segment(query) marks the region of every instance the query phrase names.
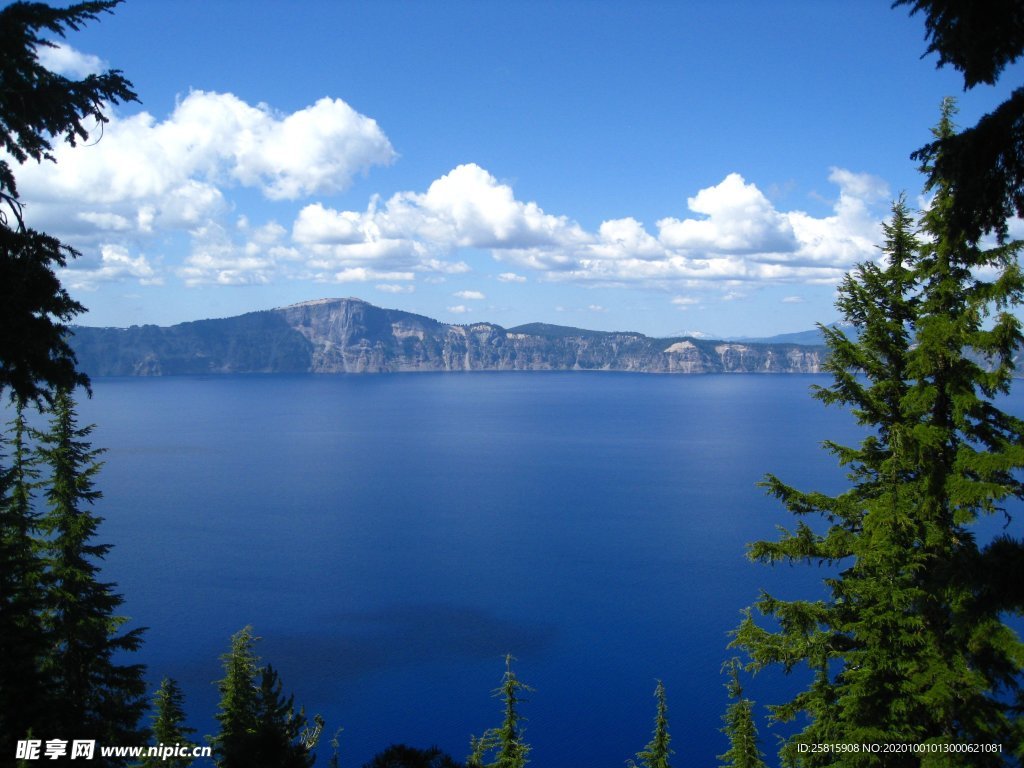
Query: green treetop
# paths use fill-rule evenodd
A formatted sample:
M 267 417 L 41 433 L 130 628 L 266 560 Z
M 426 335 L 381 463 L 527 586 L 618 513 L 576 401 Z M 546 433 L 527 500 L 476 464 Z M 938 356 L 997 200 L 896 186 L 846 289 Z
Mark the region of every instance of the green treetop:
M 186 725 L 183 694 L 176 681 L 170 678 L 164 678 L 153 697 L 153 707 L 152 732 L 154 745 L 174 746 L 192 743 L 195 730 Z M 186 768 L 194 763 L 191 757 L 163 758 L 156 756 L 147 756 L 142 764 L 143 768 Z
M 530 687 L 519 681 L 511 667 L 512 655 L 506 655 L 506 669 L 502 683 L 492 694 L 504 701 L 504 717 L 501 727 L 486 730 L 480 738 L 471 738 L 471 753 L 467 760 L 467 765 L 471 768 L 523 768 L 529 762 L 528 755 L 530 748 L 523 738 L 522 718 L 518 711 L 519 705 L 523 700 L 520 693 L 532 691 Z M 484 763 L 485 756 L 492 752 L 496 755 L 494 762 Z
M 751 700 L 744 697 L 739 677 L 740 665 L 739 660 L 734 658 L 723 666 L 730 677 L 726 687 L 732 701 L 723 717 L 725 725 L 722 729 L 729 739 L 730 749 L 718 757 L 723 768 L 766 768 L 760 748 L 758 733 L 753 714 L 754 704 Z
M 651 740 L 646 746 L 644 750 L 636 754 L 636 762 L 632 764 L 645 768 L 670 768 L 669 758 L 673 753 L 669 746 L 671 740 L 668 730 L 667 707 L 665 689 L 662 681 L 658 679 L 654 695 L 656 699 L 656 710 L 654 730 Z
M 252 627 L 246 626 L 232 636 L 230 651 L 222 657 L 225 675 L 217 684 L 220 695 L 220 707 L 216 717 L 220 727 L 219 733 L 210 739 L 215 763 L 220 768 L 246 768 L 251 758 L 250 734 L 255 733 L 257 721 L 257 690 L 254 683 L 259 669 L 259 657 L 255 654 L 254 645 L 258 638 L 253 636 Z
M 262 667 L 253 647 L 258 639 L 252 632 L 252 627 L 247 626 L 231 637 L 231 650 L 222 657 L 226 676 L 217 684 L 221 694 L 220 709 L 216 716 L 220 726 L 219 734 L 210 738 L 215 764 L 219 768 L 309 768 L 316 758 L 310 753 L 323 727 L 323 720 L 317 715 L 315 729 L 304 729 L 306 720 L 302 710 L 295 712 L 293 697 L 284 698 L 278 674 L 271 666 Z

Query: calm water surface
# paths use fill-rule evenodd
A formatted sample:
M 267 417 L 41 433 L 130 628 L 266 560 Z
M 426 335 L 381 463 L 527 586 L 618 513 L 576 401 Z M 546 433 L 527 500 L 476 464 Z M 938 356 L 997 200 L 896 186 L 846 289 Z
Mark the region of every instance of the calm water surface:
M 184 685 L 191 722 L 203 734 L 213 732 L 220 664 L 231 634 L 249 623 L 263 639 L 257 648 L 308 711 L 325 715 L 330 733 L 340 725 L 342 765 L 358 766 L 392 742 L 438 746 L 463 759 L 470 735 L 500 723 L 501 703 L 489 695 L 501 680 L 504 653 L 514 653 L 519 677 L 536 689 L 523 707 L 534 766 L 618 768 L 650 739 L 656 677 L 667 685 L 673 743 L 679 764 L 710 765 L 727 747 L 719 728 L 727 701 L 720 671 L 730 631 L 763 586 L 785 597 L 813 595 L 821 572 L 811 568 L 767 568 L 746 563 L 743 546 L 790 520 L 755 484 L 769 470 L 801 488 L 841 489 L 843 475 L 819 446 L 822 440 L 857 441 L 850 417 L 809 399 L 808 387 L 828 379 L 808 376 L 653 376 L 622 374 L 501 374 L 231 377 L 97 380 L 94 399 L 80 403 L 82 422 L 95 422 L 94 445 L 108 448 L 101 478 L 102 539 L 114 544 L 103 574 L 119 584 L 134 624 L 149 626 L 142 655 L 154 686 L 166 674 Z M 752 681 L 748 692 L 762 703 L 772 702 L 795 683 L 766 674 Z M 763 742 L 770 754 L 776 737 L 762 726 Z M 1008 408 L 1024 414 L 1020 388 Z

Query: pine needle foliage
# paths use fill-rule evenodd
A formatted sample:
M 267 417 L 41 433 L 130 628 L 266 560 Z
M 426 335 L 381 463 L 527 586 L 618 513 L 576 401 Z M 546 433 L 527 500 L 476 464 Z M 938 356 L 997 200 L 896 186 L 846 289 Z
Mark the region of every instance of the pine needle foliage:
M 847 407 L 867 433 L 860 446 L 825 445 L 848 470 L 850 489 L 835 496 L 797 490 L 770 474 L 764 484 L 799 520 L 778 539 L 751 544 L 749 557 L 764 563 L 830 564 L 838 570 L 823 582 L 827 596 L 817 600 L 784 600 L 763 592 L 755 607 L 773 622 L 767 629 L 747 611 L 732 644 L 747 651 L 752 668 L 809 669 L 809 685 L 790 701 L 770 707 L 773 720 L 806 722 L 804 729 L 784 740 L 780 754 L 786 766 L 1002 765 L 1000 754 L 819 752 L 805 751 L 812 743 L 1000 744 L 1005 754 L 1024 755 L 1024 728 L 1020 716 L 1024 646 L 1003 619 L 1024 610 L 1019 577 L 1024 559 L 1023 542 L 1007 534 L 979 544 L 973 528 L 981 517 L 1006 513 L 1007 501 L 1024 499 L 1024 421 L 1000 410 L 995 398 L 1009 389 L 1022 330 L 1011 309 L 1020 303 L 1024 286 L 1017 260 L 1019 242 L 984 248 L 951 221 L 953 191 L 931 156 L 922 166 L 932 198 L 916 232 L 906 202 L 899 200 L 885 229 L 884 262 L 860 265 L 841 285 L 838 307 L 860 333 L 854 340 L 837 329 L 823 328 L 831 353 L 827 367 L 834 381 L 814 394 L 826 404 Z M 935 133 L 937 140 L 953 134 L 954 103 L 946 100 Z
M 40 586 L 45 566 L 39 548 L 39 516 L 32 504 L 32 489 L 38 481 L 35 456 L 29 443 L 30 430 L 21 404 L 9 425 L 4 466 L 0 466 L 0 629 L 4 650 L 0 655 L 0 744 L 12 744 L 25 736 L 47 711 L 47 686 L 41 670 L 49 643 L 42 623 L 43 597 Z
M 195 729 L 186 726 L 186 716 L 184 708 L 184 696 L 176 681 L 171 678 L 164 678 L 153 697 L 153 705 L 152 732 L 154 745 L 164 745 L 169 746 L 192 743 Z M 147 756 L 142 764 L 142 768 L 186 768 L 194 763 L 191 757 L 175 757 L 163 758 L 156 756 Z
M 61 37 L 110 12 L 121 0 L 79 2 L 66 8 L 54 8 L 39 2 L 13 2 L 0 10 L 0 146 L 16 163 L 54 161 L 53 145 L 61 139 L 73 146 L 88 139 L 91 131 L 107 122 L 106 105 L 137 99 L 129 83 L 117 69 L 74 81 L 46 69 L 39 61 L 39 49 L 56 46 L 51 37 Z M 80 254 L 52 236 L 25 226 L 14 171 L 7 159 L 0 159 L 0 394 L 7 388 L 15 400 L 52 405 L 55 389 L 88 386 L 88 378 L 75 369 L 75 355 L 66 341 L 67 324 L 85 309 L 62 286 L 55 271 Z
M 257 692 L 255 682 L 259 667 L 259 659 L 254 650 L 254 645 L 259 638 L 254 636 L 252 626 L 246 626 L 232 636 L 230 651 L 221 657 L 225 675 L 218 683 L 220 703 L 216 718 L 220 727 L 219 733 L 210 739 L 215 765 L 219 768 L 243 768 L 248 765 L 251 758 L 251 735 L 256 731 L 258 715 Z
M 396 744 L 388 747 L 362 766 L 362 768 L 462 768 L 461 764 L 436 746 L 425 749 L 417 748 L 402 744 Z
M 55 8 L 40 2 L 14 2 L 4 8 L 0 17 L 0 42 L 5 54 L 0 70 L 5 87 L 0 95 L 0 138 L 6 151 L 18 162 L 53 160 L 53 141 L 61 137 L 72 146 L 90 137 L 87 121 L 103 124 L 109 121 L 103 111 L 107 104 L 137 98 L 119 70 L 89 75 L 81 81 L 72 81 L 43 67 L 39 62 L 38 49 L 57 47 L 51 37 L 65 37 L 68 32 L 77 31 L 104 13 L 111 13 L 122 0 L 95 0 L 76 3 L 64 8 Z M 15 187 L 5 162 L 0 189 L 5 192 Z
M 913 158 L 933 162 L 953 192 L 953 204 L 948 213 L 949 224 L 975 239 L 985 232 L 994 232 L 1004 241 L 1008 233 L 1007 224 L 1013 215 L 1024 216 L 1024 87 L 1017 86 L 1008 98 L 966 130 L 940 137 L 914 153 Z M 937 67 L 950 65 L 962 74 L 965 91 L 980 85 L 995 85 L 1010 66 L 1024 54 L 1024 6 L 1016 0 L 894 0 L 893 6 L 908 6 L 911 15 L 922 14 L 928 42 L 927 54 L 937 54 Z
M 739 676 L 741 665 L 738 659 L 734 658 L 722 667 L 729 677 L 726 688 L 732 701 L 723 717 L 725 724 L 721 730 L 728 736 L 730 749 L 718 757 L 722 768 L 766 768 L 763 758 L 754 717 L 754 702 L 743 696 L 743 690 Z
M 316 758 L 310 751 L 316 740 L 304 740 L 306 719 L 303 710 L 295 711 L 294 696 L 284 697 L 278 673 L 269 665 L 262 667 L 253 647 L 259 638 L 253 635 L 252 626 L 246 626 L 231 637 L 231 650 L 222 657 L 226 677 L 217 683 L 222 698 L 216 718 L 220 725 L 220 733 L 210 738 L 215 765 L 219 768 L 309 768 Z M 317 738 L 324 722 L 317 716 Z
M 146 732 L 137 724 L 146 706 L 142 665 L 121 663 L 123 655 L 140 649 L 143 629 L 139 628 L 120 633 L 127 619 L 117 614 L 124 600 L 113 584 L 101 581 L 99 564 L 111 546 L 94 542 L 101 519 L 91 508 L 102 496 L 93 484 L 102 464 L 96 459 L 103 451 L 92 447 L 88 439 L 94 427 L 79 427 L 73 399 L 67 389 L 57 391 L 48 430 L 38 434 L 38 460 L 50 470 L 43 486 L 47 508 L 39 523 L 44 536 L 42 548 L 46 569 L 42 582 L 44 599 L 43 625 L 51 645 L 42 668 L 51 694 L 49 733 L 60 734 L 62 738 L 88 738 L 104 744 L 144 744 Z
M 670 757 L 673 753 L 669 746 L 671 739 L 668 729 L 667 706 L 665 688 L 662 681 L 658 679 L 654 694 L 656 701 L 656 711 L 654 728 L 652 737 L 644 749 L 636 754 L 636 761 L 628 761 L 631 766 L 638 766 L 642 768 L 670 768 Z
M 293 695 L 285 697 L 282 692 L 282 684 L 276 670 L 269 664 L 260 670 L 257 700 L 257 727 L 254 744 L 258 759 L 250 765 L 254 768 L 307 768 L 313 764 L 315 758 L 309 751 L 316 742 L 308 743 L 301 738 L 306 724 L 305 714 L 301 708 L 296 712 Z
M 519 714 L 519 705 L 523 702 L 522 693 L 534 690 L 519 680 L 512 669 L 511 663 L 515 659 L 510 655 L 506 655 L 506 668 L 501 685 L 492 692 L 494 696 L 504 701 L 504 717 L 500 727 L 489 729 L 479 738 L 471 737 L 471 753 L 467 760 L 467 767 L 472 768 L 523 768 L 529 761 L 528 756 L 530 749 L 524 738 L 524 730 L 521 723 L 524 718 Z M 493 762 L 485 763 L 486 756 L 493 753 L 495 757 Z

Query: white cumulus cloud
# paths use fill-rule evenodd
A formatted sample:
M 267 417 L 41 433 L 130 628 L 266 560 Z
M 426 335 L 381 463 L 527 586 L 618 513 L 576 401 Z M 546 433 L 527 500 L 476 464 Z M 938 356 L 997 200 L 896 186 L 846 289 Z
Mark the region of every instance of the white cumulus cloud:
M 69 268 L 61 271 L 61 280 L 69 287 L 76 290 L 95 290 L 100 283 L 117 281 L 132 278 L 144 285 L 162 284 L 163 279 L 145 255 L 132 256 L 125 247 L 114 244 L 104 244 L 100 249 L 100 264 L 93 268 Z
M 49 44 L 41 44 L 36 46 L 36 56 L 41 65 L 52 72 L 74 79 L 82 79 L 92 74 L 98 74 L 107 69 L 105 62 L 95 55 L 83 53 L 64 43 L 57 41 L 47 41 Z
M 776 211 L 764 194 L 753 184 L 748 184 L 738 173 L 731 173 L 718 185 L 700 190 L 697 195 L 688 199 L 688 206 L 692 212 L 705 215 L 704 219 L 683 219 L 667 218 L 658 222 L 660 243 L 672 249 L 718 253 L 745 254 L 764 252 L 787 252 L 796 250 L 798 244 L 791 224 L 784 215 Z
M 325 265 L 348 266 L 367 260 L 433 273 L 460 273 L 470 270 L 464 261 L 451 261 L 448 257 L 460 248 L 518 249 L 534 247 L 558 248 L 588 241 L 590 237 L 566 217 L 547 214 L 535 203 L 517 201 L 512 189 L 475 164 L 459 166 L 430 184 L 426 192 L 399 191 L 383 203 L 375 196 L 365 211 L 336 211 L 317 203 L 309 204 L 299 212 L 292 229 L 292 238 Z
M 235 185 L 259 189 L 269 199 L 293 199 L 314 194 L 331 194 L 348 188 L 355 176 L 376 165 L 389 164 L 396 156 L 386 136 L 372 119 L 360 114 L 340 99 L 323 99 L 290 115 L 279 114 L 264 104 L 252 106 L 232 94 L 193 91 L 180 101 L 168 119 L 159 122 L 147 112 L 121 118 L 114 113 L 103 130 L 102 140 L 73 148 L 62 144 L 55 149 L 56 164 L 24 165 L 17 174 L 22 197 L 51 203 L 70 202 L 115 206 L 162 205 L 165 194 L 199 198 L 202 209 L 226 187 Z
M 98 141 L 55 146 L 56 163 L 30 163 L 16 168 L 19 191 L 26 205 L 26 222 L 94 253 L 116 233 L 121 233 L 120 247 L 137 251 L 141 242 L 180 232 L 192 240 L 191 254 L 177 272 L 188 283 L 263 283 L 300 273 L 299 269 L 279 270 L 282 261 L 293 261 L 294 253 L 275 224 L 274 245 L 232 231 L 224 220 L 234 206 L 232 197 L 236 188 L 256 189 L 268 200 L 288 200 L 340 192 L 373 166 L 389 164 L 396 156 L 390 142 L 374 120 L 355 111 L 342 100 L 325 98 L 288 115 L 263 104 L 251 105 L 231 94 L 193 90 L 178 102 L 173 112 L 161 121 L 145 111 L 124 118 L 113 112 Z M 39 51 L 55 66 L 94 65 L 91 59 L 63 46 Z
M 187 284 L 264 284 L 284 280 L 373 283 L 382 292 L 410 292 L 416 280 L 435 281 L 470 272 L 468 251 L 484 250 L 503 265 L 498 281 L 519 284 L 529 279 L 621 286 L 639 284 L 677 294 L 674 304 L 684 309 L 699 287 L 715 286 L 739 297 L 750 284 L 834 284 L 855 262 L 877 258 L 881 231 L 878 205 L 889 193 L 883 180 L 835 167 L 827 178 L 839 191 L 827 216 L 777 208 L 755 184 L 735 172 L 687 197 L 686 211 L 668 211 L 651 226 L 630 216 L 612 216 L 595 227 L 584 227 L 564 213 L 546 211 L 538 202 L 518 199 L 513 188 L 476 163 L 464 163 L 417 189 L 371 196 L 358 211 L 333 207 L 323 198 L 347 190 L 362 173 L 395 160 L 396 153 L 378 124 L 339 99 L 326 98 L 287 114 L 263 104 L 250 104 L 231 94 L 192 90 L 161 120 L 144 111 L 127 117 L 112 114 L 100 141 L 55 148 L 58 163 L 27 164 L 16 169 L 29 225 L 58 235 L 88 254 L 87 265 L 75 270 L 82 286 L 104 280 L 154 281 L 172 273 Z M 239 218 L 238 190 L 255 190 L 272 206 L 297 200 L 281 216 L 290 226 Z M 96 67 L 103 63 L 64 46 L 39 52 L 57 67 Z M 187 255 L 173 259 L 142 256 L 187 243 Z M 464 303 L 485 299 L 482 291 L 455 292 Z M 468 311 L 468 304 L 458 304 L 450 312 Z
M 876 258 L 882 223 L 871 211 L 885 192 L 885 183 L 875 177 L 833 168 L 829 179 L 840 187 L 840 196 L 833 206 L 834 216 L 816 217 L 801 211 L 778 211 L 757 187 L 734 172 L 716 185 L 701 190 L 687 201 L 692 212 L 701 216 L 685 218 L 667 217 L 657 221 L 658 235 L 648 232 L 641 223 L 630 218 L 605 221 L 590 242 L 577 243 L 574 247 L 495 250 L 495 257 L 526 268 L 544 271 L 548 280 L 594 282 L 612 285 L 644 283 L 662 286 L 674 284 L 721 284 L 727 282 L 776 283 L 834 283 L 856 262 Z
M 463 247 L 495 248 L 502 247 L 526 247 L 574 241 L 585 237 L 581 229 L 565 217 L 558 217 L 547 214 L 535 203 L 517 201 L 511 187 L 500 183 L 489 173 L 475 163 L 457 167 L 432 183 L 425 194 L 403 193 L 395 196 L 388 202 L 386 218 L 391 225 L 403 231 L 410 226 L 433 241 Z
M 687 199 L 691 217 L 666 217 L 658 221 L 653 233 L 632 216 L 607 220 L 591 233 L 566 216 L 547 213 L 535 202 L 518 200 L 511 188 L 474 163 L 459 166 L 430 184 L 425 192 L 401 191 L 385 201 L 373 197 L 365 211 L 332 210 L 319 203 L 308 204 L 299 214 L 292 227 L 292 238 L 323 264 L 346 268 L 371 262 L 385 266 L 439 274 L 466 268 L 464 262 L 452 262 L 451 256 L 463 248 L 487 248 L 497 260 L 540 273 L 544 279 L 617 285 L 643 283 L 652 285 L 750 283 L 835 283 L 853 263 L 876 257 L 881 222 L 874 212 L 875 205 L 887 192 L 884 182 L 875 177 L 834 167 L 828 179 L 840 188 L 830 216 L 816 217 L 802 211 L 779 211 L 755 185 L 735 172 Z M 523 282 L 525 276 L 509 270 L 497 276 L 503 282 Z

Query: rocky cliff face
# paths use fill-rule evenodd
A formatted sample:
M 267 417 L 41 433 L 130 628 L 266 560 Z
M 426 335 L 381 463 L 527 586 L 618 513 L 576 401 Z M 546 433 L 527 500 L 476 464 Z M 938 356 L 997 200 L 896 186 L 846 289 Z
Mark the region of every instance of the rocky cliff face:
M 357 299 L 323 299 L 263 312 L 167 327 L 145 326 L 126 329 L 76 327 L 72 343 L 83 371 L 93 376 L 273 372 L 358 373 L 428 371 L 596 370 L 665 373 L 819 373 L 826 348 L 793 344 L 730 343 L 689 338 L 655 339 L 636 333 L 599 332 L 536 323 L 507 330 L 494 324 L 448 325 L 420 315 L 380 308 Z

